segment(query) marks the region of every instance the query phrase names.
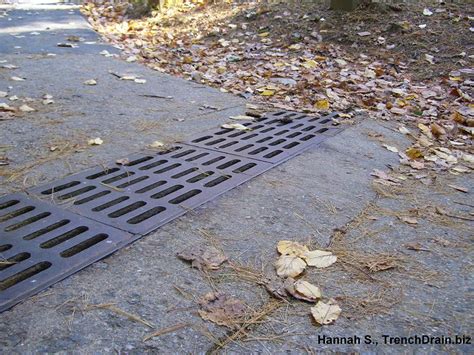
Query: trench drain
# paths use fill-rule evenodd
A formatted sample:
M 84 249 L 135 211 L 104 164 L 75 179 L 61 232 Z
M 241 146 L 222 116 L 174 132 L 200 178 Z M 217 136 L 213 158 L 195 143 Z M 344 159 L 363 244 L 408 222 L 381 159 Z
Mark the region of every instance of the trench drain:
M 249 130 L 241 131 L 222 129 L 212 130 L 186 142 L 176 144 L 166 151 L 137 153 L 130 156 L 119 164 L 115 163 L 87 170 L 30 190 L 34 198 L 19 194 L 4 196 L 0 200 L 0 312 L 139 238 L 157 229 L 164 224 L 234 188 L 341 131 L 338 127 L 333 126 L 332 115 L 324 117 L 311 117 L 303 114 L 288 112 L 277 112 L 250 123 L 245 123 Z

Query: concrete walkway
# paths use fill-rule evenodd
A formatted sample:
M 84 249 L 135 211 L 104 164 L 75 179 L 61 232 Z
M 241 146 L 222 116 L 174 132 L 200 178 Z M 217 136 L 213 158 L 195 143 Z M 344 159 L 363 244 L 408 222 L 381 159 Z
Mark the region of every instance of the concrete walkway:
M 156 232 L 0 315 L 0 347 L 8 353 L 75 351 L 81 352 L 130 353 L 156 352 L 171 353 L 202 353 L 214 351 L 224 342 L 224 352 L 280 353 L 289 350 L 300 353 L 322 350 L 399 352 L 411 350 L 459 352 L 473 350 L 469 345 L 421 345 L 415 346 L 383 345 L 383 335 L 399 336 L 422 335 L 443 336 L 468 335 L 473 326 L 467 294 L 472 285 L 472 260 L 467 253 L 472 222 L 432 216 L 427 206 L 440 206 L 457 214 L 470 214 L 470 195 L 448 189 L 447 184 L 472 185 L 472 181 L 453 176 L 440 176 L 431 187 L 420 183 L 374 191 L 370 171 L 398 165 L 397 155 L 382 148 L 376 137 L 381 137 L 402 149 L 409 144 L 391 125 L 367 119 L 328 141 L 319 148 L 297 157 L 198 210 L 168 224 Z M 104 49 L 111 53 L 119 53 L 116 49 L 104 45 L 75 10 L 15 10 L 0 18 L 0 59 L 19 67 L 15 70 L 0 68 L 0 90 L 16 96 L 38 99 L 27 104 L 38 110 L 0 123 L 0 145 L 11 162 L 1 173 L 9 177 L 0 181 L 0 195 L 58 178 L 94 165 L 120 158 L 156 140 L 172 142 L 227 121 L 228 116 L 244 113 L 244 100 L 198 84 L 155 72 L 139 64 L 101 55 Z M 218 290 L 243 300 L 253 310 L 263 309 L 272 300 L 264 289 L 229 268 L 205 274 L 176 259 L 176 253 L 194 244 L 219 245 L 231 261 L 272 275 L 276 242 L 286 239 L 307 242 L 314 246 L 334 250 L 340 261 L 328 269 L 310 270 L 304 278 L 320 286 L 326 298 L 335 298 L 344 311 L 333 326 L 315 327 L 309 316 L 310 305 L 297 302 L 282 305 L 262 322 L 249 328 L 243 340 L 228 341 L 229 330 L 200 319 L 196 301 L 208 291 Z M 142 339 L 153 330 L 140 323 L 106 309 L 98 309 L 90 306 L 110 303 L 153 324 L 156 329 L 185 324 L 181 329 L 146 341 Z M 320 343 L 318 335 L 371 337 L 379 344 L 331 345 Z M 391 261 L 395 266 L 376 273 L 357 267 L 356 258 Z M 405 224 L 396 216 L 414 209 L 419 209 L 418 225 Z M 119 79 L 109 72 L 146 78 L 145 85 Z M 71 36 L 83 37 L 76 48 L 57 47 Z M 87 139 L 101 137 L 105 142 L 99 146 L 87 146 Z M 40 99 L 45 93 L 53 96 L 54 104 L 43 105 Z M 427 251 L 415 251 L 405 246 L 419 242 Z M 96 79 L 97 86 L 83 85 L 88 79 Z M 144 97 L 148 94 L 173 97 L 169 99 Z M 26 81 L 11 81 L 12 76 L 23 77 Z

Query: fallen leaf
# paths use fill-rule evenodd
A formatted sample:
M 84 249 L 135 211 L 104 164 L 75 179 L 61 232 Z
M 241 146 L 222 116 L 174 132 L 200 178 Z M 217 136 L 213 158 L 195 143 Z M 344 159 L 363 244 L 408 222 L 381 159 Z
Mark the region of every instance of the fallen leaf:
M 315 107 L 320 110 L 329 110 L 330 105 L 328 100 L 319 100 L 315 103 Z
M 444 128 L 443 128 L 439 125 L 435 123 L 432 123 L 430 126 L 431 131 L 434 136 L 438 138 L 439 137 L 446 134 L 446 132 Z
M 312 251 L 306 252 L 303 256 L 303 258 L 309 266 L 313 266 L 319 268 L 324 268 L 329 266 L 333 264 L 337 261 L 337 256 L 333 255 L 331 252 L 327 251 L 317 250 Z
M 88 79 L 90 80 L 87 80 L 83 83 L 86 85 L 92 85 L 90 86 L 94 85 L 97 85 L 97 81 L 93 79 Z
M 3 98 L 8 96 L 8 93 L 3 91 L 0 91 L 0 98 Z
M 404 222 L 410 224 L 418 224 L 418 222 L 416 218 L 412 217 L 403 216 L 399 216 L 399 219 Z
M 17 109 L 14 107 L 12 107 L 5 103 L 0 103 L 0 112 L 15 112 Z
M 311 307 L 311 313 L 314 319 L 318 324 L 325 325 L 333 323 L 339 316 L 341 312 L 341 309 L 333 299 L 331 299 L 326 303 L 320 301 L 313 307 Z
M 423 157 L 423 153 L 418 149 L 413 147 L 409 147 L 405 152 L 407 156 L 411 159 L 415 159 Z
M 318 300 L 313 297 L 308 297 L 303 294 L 298 292 L 295 287 L 296 283 L 295 279 L 291 277 L 288 278 L 284 280 L 284 288 L 286 292 L 287 295 L 291 295 L 293 298 L 304 301 L 314 303 Z
M 424 8 L 423 13 L 423 15 L 428 16 L 434 15 L 433 14 L 433 13 L 430 9 L 426 8 Z
M 20 109 L 19 110 L 23 112 L 32 112 L 36 111 L 35 109 L 25 104 L 24 104 L 18 108 Z
M 284 299 L 286 298 L 288 294 L 285 288 L 285 284 L 288 279 L 284 280 L 281 278 L 277 277 L 273 277 L 268 279 L 265 281 L 265 287 L 268 292 L 274 297 L 278 299 Z
M 283 255 L 299 256 L 300 257 L 310 250 L 304 245 L 299 244 L 301 243 L 296 242 L 283 240 L 278 242 L 277 247 L 278 252 Z
M 308 282 L 303 280 L 299 280 L 295 282 L 294 286 L 296 291 L 300 294 L 311 300 L 316 300 L 322 297 L 321 292 L 319 288 Z
M 125 158 L 120 159 L 116 160 L 116 164 L 120 165 L 124 165 L 125 166 L 129 164 L 129 159 Z
M 157 149 L 165 147 L 165 144 L 159 141 L 156 141 L 152 142 L 152 143 L 147 146 L 154 149 Z
M 228 258 L 220 251 L 214 247 L 206 247 L 198 245 L 194 245 L 176 254 L 182 260 L 191 261 L 191 266 L 200 270 L 217 270 Z
M 221 127 L 225 129 L 229 129 L 244 130 L 252 130 L 244 125 L 237 123 L 229 123 L 227 124 L 223 124 Z
M 246 307 L 243 302 L 235 298 L 226 295 L 226 294 L 218 292 L 211 292 L 203 296 L 199 302 L 200 308 L 198 312 L 202 319 L 210 321 L 217 324 L 231 328 L 236 328 L 239 324 L 239 320 L 245 316 Z
M 21 77 L 13 76 L 12 75 L 11 80 L 16 81 L 25 81 L 26 79 Z
M 134 81 L 135 83 L 144 84 L 146 83 L 146 79 L 134 79 Z
M 388 150 L 392 152 L 397 153 L 399 152 L 398 148 L 396 148 L 396 147 L 385 144 L 382 145 Z
M 103 140 L 100 138 L 96 138 L 88 140 L 88 145 L 99 145 L 103 144 Z
M 300 258 L 295 256 L 281 255 L 275 264 L 276 271 L 279 277 L 295 277 L 299 275 L 304 271 L 306 267 L 306 263 Z

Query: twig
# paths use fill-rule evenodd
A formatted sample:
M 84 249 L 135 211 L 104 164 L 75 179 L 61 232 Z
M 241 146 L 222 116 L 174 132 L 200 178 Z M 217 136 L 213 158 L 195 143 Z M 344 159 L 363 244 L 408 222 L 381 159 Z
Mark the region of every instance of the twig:
M 125 311 L 115 306 L 114 304 L 110 303 L 107 303 L 103 304 L 90 305 L 85 309 L 107 309 L 125 317 L 132 321 L 134 321 L 142 324 L 152 329 L 156 328 L 153 325 L 147 321 L 142 319 L 139 317 L 135 315 Z
M 155 98 L 161 99 L 172 100 L 173 98 L 173 96 L 166 96 L 150 94 L 145 94 L 141 95 L 138 95 L 142 97 Z
M 189 325 L 186 323 L 179 323 L 179 324 L 158 330 L 148 335 L 143 338 L 143 341 L 146 341 L 154 337 L 155 337 L 170 333 L 186 327 Z

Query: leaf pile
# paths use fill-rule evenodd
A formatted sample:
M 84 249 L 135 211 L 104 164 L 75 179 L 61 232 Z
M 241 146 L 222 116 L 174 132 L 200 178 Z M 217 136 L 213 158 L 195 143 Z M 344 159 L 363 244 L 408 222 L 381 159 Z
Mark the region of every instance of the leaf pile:
M 444 5 L 428 9 L 432 15 L 427 16 L 423 7 L 413 5 L 393 6 L 382 9 L 363 9 L 343 15 L 328 11 L 313 5 L 269 5 L 258 1 L 250 3 L 233 3 L 216 6 L 189 3 L 184 7 L 171 9 L 140 19 L 126 19 L 127 4 L 89 3 L 82 9 L 92 24 L 107 40 L 122 47 L 124 56 L 128 61 L 137 60 L 158 71 L 172 74 L 215 87 L 247 98 L 259 104 L 314 113 L 331 110 L 343 112 L 346 120 L 363 113 L 378 119 L 401 122 L 401 133 L 406 134 L 414 142 L 406 152 L 390 145 L 385 148 L 399 155 L 409 177 L 419 170 L 446 171 L 456 174 L 470 173 L 474 167 L 471 144 L 474 131 L 474 110 L 472 100 L 474 70 L 468 66 L 473 57 L 460 50 L 470 38 L 473 18 L 468 11 L 468 6 Z M 429 80 L 421 81 L 415 76 L 423 70 L 430 75 Z M 434 43 L 443 45 L 444 54 Z M 235 123 L 233 129 L 244 129 Z M 457 38 L 447 33 L 458 33 Z
M 321 302 L 322 295 L 321 290 L 316 286 L 302 279 L 295 280 L 295 278 L 303 273 L 307 266 L 312 266 L 318 268 L 324 268 L 328 267 L 337 261 L 337 257 L 328 251 L 316 250 L 310 251 L 308 247 L 297 242 L 283 240 L 278 242 L 277 249 L 281 255 L 275 264 L 277 275 L 286 280 L 276 279 L 268 280 L 265 286 L 268 292 L 278 298 L 283 299 L 289 295 L 296 299 L 317 304 L 311 310 L 311 314 L 316 322 L 322 325 L 329 324 L 335 321 L 341 312 L 340 308 L 332 299 L 327 303 Z

